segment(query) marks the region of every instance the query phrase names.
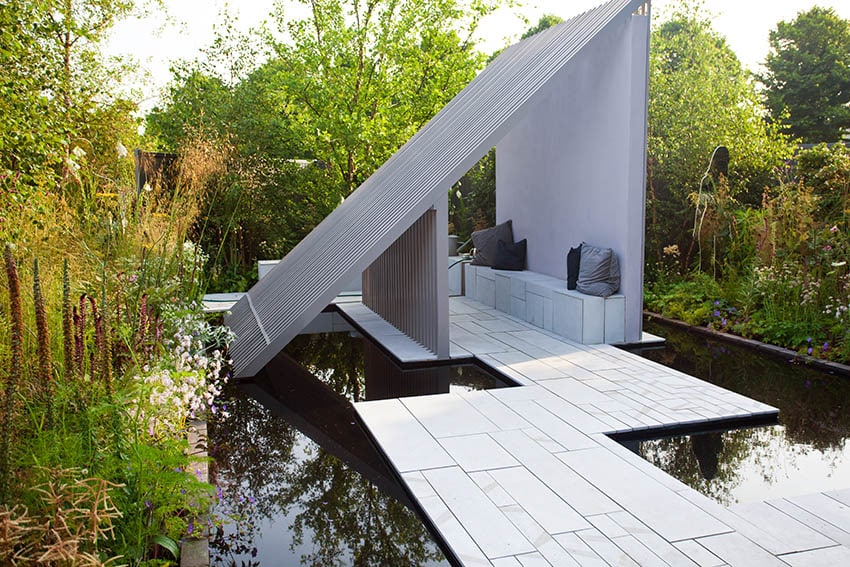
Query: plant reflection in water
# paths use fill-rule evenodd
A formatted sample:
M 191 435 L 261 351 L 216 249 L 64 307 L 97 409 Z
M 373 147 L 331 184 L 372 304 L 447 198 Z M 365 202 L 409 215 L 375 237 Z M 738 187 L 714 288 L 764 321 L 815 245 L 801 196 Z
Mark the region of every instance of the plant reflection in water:
M 850 487 L 850 378 L 837 376 L 677 329 L 648 321 L 644 330 L 666 338 L 665 348 L 642 351 L 642 355 L 707 381 L 779 408 L 779 425 L 650 440 L 630 445 L 646 459 L 692 487 L 726 505 Z
M 402 488 L 360 427 L 356 414 L 349 402 L 443 391 L 453 388 L 476 389 L 506 385 L 481 374 L 476 367 L 424 369 L 399 373 L 371 344 L 344 333 L 299 336 L 253 380 L 231 390 L 228 403 L 229 419 L 210 425 L 210 451 L 214 467 L 214 481 L 220 488 L 219 515 L 238 519 L 219 528 L 212 543 L 213 565 L 448 565 L 444 555 L 418 517 Z

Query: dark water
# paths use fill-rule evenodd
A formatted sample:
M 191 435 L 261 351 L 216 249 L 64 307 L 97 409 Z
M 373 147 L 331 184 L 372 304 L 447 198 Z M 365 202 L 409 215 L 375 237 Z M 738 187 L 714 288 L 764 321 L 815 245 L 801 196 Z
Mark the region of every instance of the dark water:
M 645 324 L 645 331 L 667 338 L 664 349 L 644 350 L 641 354 L 650 359 L 776 407 L 780 410 L 779 425 L 645 441 L 638 444 L 641 456 L 692 487 L 724 504 L 755 501 L 850 487 L 850 378 L 834 375 L 653 322 Z
M 222 489 L 217 515 L 234 517 L 212 542 L 213 565 L 314 566 L 383 565 L 449 565 L 444 555 L 420 519 L 386 463 L 361 428 L 350 402 L 467 389 L 483 389 L 507 385 L 471 365 L 402 371 L 370 343 L 344 333 L 299 336 L 253 380 L 230 389 L 228 407 L 231 417 L 210 425 L 210 452 L 214 462 L 213 481 Z

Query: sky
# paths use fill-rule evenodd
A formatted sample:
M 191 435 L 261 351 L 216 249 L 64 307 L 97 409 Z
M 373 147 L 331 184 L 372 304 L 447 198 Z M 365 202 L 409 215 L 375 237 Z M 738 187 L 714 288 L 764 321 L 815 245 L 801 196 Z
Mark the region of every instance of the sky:
M 117 24 L 107 47 L 107 53 L 133 56 L 148 77 L 142 84 L 142 110 L 152 108 L 159 99 L 160 93 L 171 77 L 169 69 L 173 61 L 183 59 L 193 60 L 199 56 L 201 49 L 210 44 L 214 36 L 214 28 L 224 8 L 237 17 L 235 26 L 244 31 L 257 26 L 269 17 L 275 0 L 164 0 L 169 16 L 164 24 L 161 13 L 145 19 L 131 19 Z M 768 33 L 778 22 L 792 20 L 798 13 L 814 6 L 831 7 L 843 18 L 850 19 L 850 0 L 713 0 L 704 7 L 712 15 L 713 28 L 725 37 L 746 68 L 756 71 L 768 52 Z M 521 13 L 533 25 L 544 13 L 553 13 L 567 19 L 599 4 L 603 0 L 521 0 L 523 6 L 518 8 L 504 8 L 482 21 L 479 32 L 480 50 L 489 54 L 516 39 L 529 27 L 516 13 Z M 675 0 L 657 0 L 651 3 L 653 19 L 660 22 Z

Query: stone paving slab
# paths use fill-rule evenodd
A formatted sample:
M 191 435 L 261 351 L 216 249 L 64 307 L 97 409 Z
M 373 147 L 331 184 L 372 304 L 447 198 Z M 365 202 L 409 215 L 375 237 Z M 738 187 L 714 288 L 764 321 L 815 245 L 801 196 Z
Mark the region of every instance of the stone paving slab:
M 449 547 L 463 565 L 525 566 L 540 565 L 700 567 L 850 565 L 850 490 L 785 499 L 727 509 L 686 486 L 611 439 L 610 434 L 776 414 L 776 409 L 607 345 L 578 345 L 464 297 L 450 299 L 452 354 L 473 355 L 522 385 L 514 388 L 357 403 L 356 410 Z
M 760 545 L 777 554 L 783 554 L 792 553 L 835 545 L 834 541 L 799 521 L 764 502 L 740 504 L 730 507 L 730 511 L 772 536 L 772 541 L 777 543 L 768 548 L 767 538 L 760 540 Z

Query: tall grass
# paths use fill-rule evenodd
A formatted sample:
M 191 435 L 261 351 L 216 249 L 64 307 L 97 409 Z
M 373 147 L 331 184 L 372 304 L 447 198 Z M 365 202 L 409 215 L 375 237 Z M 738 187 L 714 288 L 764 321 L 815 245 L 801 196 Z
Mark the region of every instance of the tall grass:
M 708 204 L 699 236 L 703 251 L 711 250 L 701 263 L 702 268 L 681 278 L 671 277 L 669 270 L 655 269 L 645 297 L 650 308 L 687 321 L 756 338 L 813 356 L 850 363 L 850 151 L 839 144 L 829 148 L 823 145 L 799 153 L 794 173 L 774 187 L 766 188 L 760 208 L 744 207 L 722 191 L 717 191 Z
M 132 187 L 105 186 L 100 178 L 81 170 L 75 181 L 86 187 L 72 207 L 58 192 L 26 185 L 19 176 L 0 176 L 0 204 L 5 212 L 0 227 L 6 276 L 0 287 L 0 385 L 3 399 L 0 420 L 0 527 L 8 537 L 0 538 L 0 561 L 90 565 L 168 563 L 209 499 L 209 488 L 197 481 L 182 427 L 187 414 L 204 410 L 219 388 L 224 357 L 207 352 L 202 340 L 213 333 L 200 315 L 197 301 L 203 290 L 204 251 L 188 240 L 199 213 L 209 167 L 188 155 L 183 160 L 174 190 L 154 186 L 139 193 Z

